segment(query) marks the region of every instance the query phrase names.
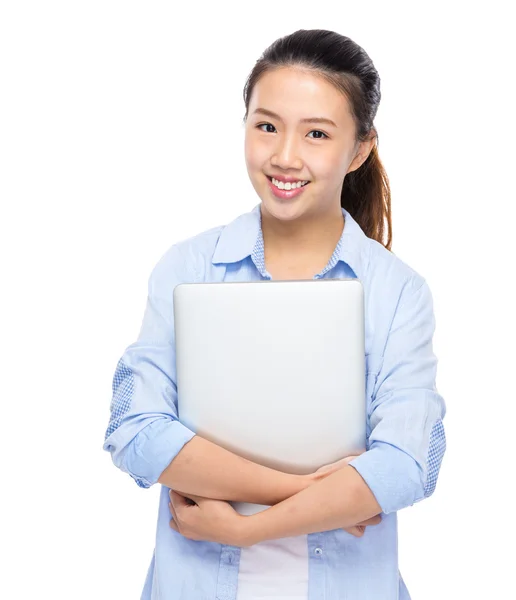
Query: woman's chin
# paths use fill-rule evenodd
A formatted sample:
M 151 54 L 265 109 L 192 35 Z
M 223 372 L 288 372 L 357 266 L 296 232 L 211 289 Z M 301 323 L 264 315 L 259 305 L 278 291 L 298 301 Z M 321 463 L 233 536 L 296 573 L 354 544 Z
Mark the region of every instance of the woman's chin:
M 306 211 L 307 207 L 306 199 L 302 196 L 290 198 L 280 198 L 276 196 L 267 188 L 261 195 L 262 204 L 268 213 L 279 219 L 286 220 L 291 220 L 298 217 Z
M 268 214 L 280 220 L 289 221 L 297 218 L 305 212 L 305 207 L 303 202 L 294 200 L 287 201 L 268 197 L 262 197 L 262 205 Z

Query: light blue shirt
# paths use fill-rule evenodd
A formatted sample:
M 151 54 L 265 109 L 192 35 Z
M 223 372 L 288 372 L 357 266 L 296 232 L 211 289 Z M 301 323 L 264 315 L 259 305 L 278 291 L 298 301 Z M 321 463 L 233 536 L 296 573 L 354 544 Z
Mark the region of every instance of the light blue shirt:
M 367 237 L 352 216 L 344 209 L 345 227 L 329 263 L 314 279 L 351 277 L 360 279 L 364 287 L 367 415 L 367 451 L 351 462 L 373 492 L 383 511 L 381 524 L 367 528 L 363 538 L 356 538 L 341 529 L 308 535 L 309 569 L 309 600 L 406 600 L 410 598 L 398 568 L 397 537 L 397 512 L 433 494 L 446 445 L 443 423 L 445 404 L 435 386 L 437 359 L 431 347 L 435 324 L 431 292 L 425 279 L 377 242 Z M 260 204 L 250 212 L 242 215 L 226 226 L 216 227 L 172 246 L 156 264 L 149 278 L 147 305 L 138 339 L 125 350 L 114 373 L 110 419 L 103 448 L 111 453 L 114 464 L 133 478 L 142 489 L 151 486 L 194 434 L 178 420 L 173 309 L 173 288 L 180 283 L 246 281 L 272 279 L 265 267 Z M 168 488 L 161 485 L 155 547 L 140 600 L 236 600 L 240 547 L 188 540 L 170 528 Z

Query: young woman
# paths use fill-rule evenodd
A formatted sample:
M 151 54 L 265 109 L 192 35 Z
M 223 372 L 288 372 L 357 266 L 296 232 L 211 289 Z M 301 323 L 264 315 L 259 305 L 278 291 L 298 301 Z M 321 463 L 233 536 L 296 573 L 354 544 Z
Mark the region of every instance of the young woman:
M 148 301 L 139 338 L 122 355 L 114 377 L 110 419 L 104 445 L 118 467 L 130 474 L 141 488 L 162 483 L 155 549 L 141 599 L 268 600 L 405 600 L 410 597 L 398 569 L 396 512 L 433 493 L 446 444 L 442 421 L 446 407 L 435 386 L 437 360 L 431 347 L 435 325 L 431 293 L 424 278 L 391 253 L 390 191 L 377 151 L 377 133 L 373 123 L 380 100 L 380 79 L 368 54 L 350 39 L 326 30 L 300 30 L 273 43 L 256 63 L 245 86 L 246 166 L 260 204 L 228 225 L 212 229 L 171 247 L 156 265 L 149 279 Z M 366 339 L 367 451 L 356 457 L 348 457 L 309 476 L 287 474 L 252 463 L 196 435 L 177 419 L 172 289 L 181 282 L 333 278 L 358 277 L 365 290 Z M 230 500 L 271 505 L 256 516 L 242 516 L 233 510 Z

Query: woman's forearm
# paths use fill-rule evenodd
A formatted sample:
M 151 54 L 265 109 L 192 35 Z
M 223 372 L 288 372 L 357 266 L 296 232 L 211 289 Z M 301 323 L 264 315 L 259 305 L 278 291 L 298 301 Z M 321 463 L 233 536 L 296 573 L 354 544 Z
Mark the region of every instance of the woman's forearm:
M 190 493 L 202 497 L 221 500 L 254 503 L 268 505 L 274 505 L 296 494 L 311 484 L 309 477 L 284 473 L 257 464 L 233 453 L 197 435 L 187 443 L 157 480 L 162 484 L 186 496 Z
M 350 466 L 346 466 L 317 482 L 293 496 L 257 514 L 242 518 L 242 546 L 248 546 L 263 541 L 349 527 L 378 515 L 382 510 L 371 490 L 356 470 Z

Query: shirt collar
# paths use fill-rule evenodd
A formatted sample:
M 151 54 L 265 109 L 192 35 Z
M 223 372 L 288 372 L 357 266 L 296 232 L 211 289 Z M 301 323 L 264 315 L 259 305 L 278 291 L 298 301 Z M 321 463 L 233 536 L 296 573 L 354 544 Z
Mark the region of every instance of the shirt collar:
M 257 204 L 250 212 L 241 215 L 223 228 L 213 255 L 212 264 L 226 264 L 239 262 L 252 255 L 257 245 L 264 242 L 261 227 L 261 204 Z M 341 208 L 345 219 L 345 226 L 337 247 L 338 260 L 345 262 L 355 273 L 358 278 L 364 279 L 367 265 L 367 258 L 368 239 L 364 232 L 346 209 Z

